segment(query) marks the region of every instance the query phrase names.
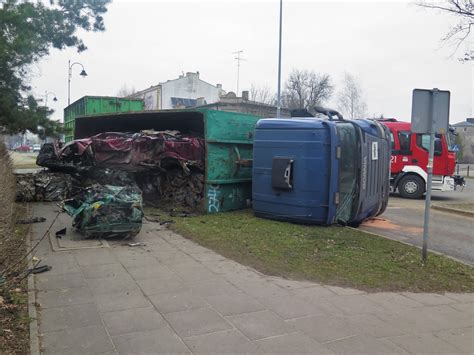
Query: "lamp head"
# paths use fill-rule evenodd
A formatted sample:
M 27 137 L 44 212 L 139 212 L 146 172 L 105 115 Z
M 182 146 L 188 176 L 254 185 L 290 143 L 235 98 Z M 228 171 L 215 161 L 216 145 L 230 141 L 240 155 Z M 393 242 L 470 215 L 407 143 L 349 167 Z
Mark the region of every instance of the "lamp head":
M 80 74 L 80 76 L 84 77 L 84 78 L 88 75 L 84 69 L 83 69 Z

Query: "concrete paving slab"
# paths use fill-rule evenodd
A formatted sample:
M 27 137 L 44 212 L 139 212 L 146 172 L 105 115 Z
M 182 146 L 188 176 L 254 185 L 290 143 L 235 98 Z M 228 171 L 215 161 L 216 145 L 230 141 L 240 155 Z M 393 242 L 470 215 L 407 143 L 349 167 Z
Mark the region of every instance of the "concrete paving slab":
M 87 279 L 86 281 L 93 294 L 97 295 L 102 294 L 107 294 L 124 291 L 138 290 L 138 287 L 134 280 L 128 275 L 122 275 L 120 276 L 107 278 L 103 278 Z
M 474 303 L 474 293 L 445 293 L 445 296 L 450 298 L 459 302 L 468 303 Z
M 114 352 L 115 349 L 105 329 L 102 325 L 96 325 L 87 327 L 52 332 L 44 334 L 42 345 L 44 354 L 102 354 L 108 352 Z
M 346 288 L 335 286 L 325 286 L 327 289 L 338 295 L 344 296 L 355 295 L 366 294 L 366 292 L 364 291 L 351 288 Z
M 413 354 L 454 354 L 459 353 L 459 350 L 444 340 L 437 337 L 431 333 L 426 333 L 424 334 L 413 335 L 409 335 L 398 337 L 388 338 L 389 341 L 397 345 L 401 348 Z
M 210 280 L 219 278 L 219 276 L 211 271 L 207 268 L 199 264 L 198 266 L 191 266 L 191 265 L 174 269 L 172 270 L 178 275 L 180 279 L 187 283 L 192 283 L 194 282 Z
M 189 310 L 165 314 L 164 316 L 169 323 L 179 336 L 183 337 L 187 337 L 215 332 L 232 328 L 232 326 L 220 315 L 215 311 L 209 308 L 203 308 L 199 309 Z
M 152 305 L 139 289 L 135 289 L 137 290 L 124 291 L 102 294 L 95 295 L 94 298 L 98 308 L 101 313 L 115 311 L 124 310 L 134 308 L 151 307 Z
M 255 299 L 242 292 L 231 294 L 223 294 L 211 296 L 204 297 L 205 300 L 215 309 L 221 314 L 225 316 L 242 314 L 243 313 L 248 313 L 258 311 L 265 310 L 265 306 L 264 306 L 259 302 Z
M 374 293 L 365 295 L 365 297 L 383 307 L 387 312 L 392 313 L 397 313 L 404 310 L 409 310 L 414 308 L 423 306 L 423 304 L 417 301 L 411 299 L 400 294 L 394 293 L 384 292 L 379 293 Z
M 172 271 L 164 264 L 161 264 L 156 267 L 145 266 L 137 267 L 131 267 L 127 268 L 128 273 L 136 280 L 153 279 L 169 279 L 178 278 L 177 274 Z
M 273 283 L 269 281 L 262 282 L 254 282 L 242 284 L 238 284 L 237 287 L 241 290 L 250 295 L 258 299 L 263 299 L 273 297 L 282 297 L 290 295 L 289 291 L 284 289 Z
M 472 325 L 473 317 L 473 311 L 466 313 L 461 312 L 448 305 L 441 306 L 437 306 L 416 308 L 416 310 L 403 311 L 396 314 L 378 314 L 377 316 L 383 320 L 403 330 L 408 334 L 415 334 L 421 332 L 430 332 L 444 330 L 452 328 L 468 327 Z
M 259 352 L 270 354 L 333 354 L 335 353 L 325 346 L 319 343 L 314 339 L 300 332 L 293 333 L 259 340 L 255 341 L 259 348 Z
M 112 337 L 112 340 L 117 350 L 120 355 L 164 354 L 189 354 L 191 353 L 187 346 L 183 342 L 169 327 L 161 327 L 163 328 L 153 330 L 122 335 Z
M 227 281 L 223 279 L 216 279 L 214 280 L 202 281 L 194 283 L 187 283 L 188 287 L 193 291 L 193 293 L 198 295 L 202 297 L 225 294 L 235 294 L 239 292 L 239 290 Z
M 145 295 L 149 296 L 161 293 L 178 292 L 184 291 L 189 289 L 181 280 L 175 279 L 163 279 L 157 278 L 159 279 L 150 279 L 138 280 L 136 281 L 144 293 Z
M 239 315 L 226 317 L 229 321 L 250 339 L 255 340 L 290 333 L 295 331 L 292 325 L 287 323 L 282 319 L 272 312 L 266 310 L 250 313 L 241 314 Z
M 35 255 L 40 258 L 41 262 L 38 266 L 47 265 L 51 266 L 53 268 L 49 271 L 48 272 L 48 276 L 57 275 L 67 274 L 80 273 L 81 271 L 80 267 L 79 266 L 73 257 L 71 261 L 61 262 L 53 262 L 46 260 L 44 260 L 41 256 Z
M 405 351 L 396 345 L 386 340 L 373 338 L 369 335 L 359 335 L 350 337 L 325 344 L 331 350 L 338 354 L 364 354 L 368 355 L 393 354 L 408 354 Z
M 382 320 L 374 315 L 370 314 L 361 314 L 359 315 L 348 316 L 346 319 L 357 327 L 357 326 L 363 329 L 363 332 L 368 334 L 376 338 L 381 338 L 393 336 L 400 336 L 406 334 L 403 329 Z
M 117 263 L 117 259 L 114 256 L 109 249 L 100 248 L 98 249 L 94 249 L 76 250 L 73 254 L 77 261 L 80 266 L 97 265 Z
M 113 278 L 118 276 L 122 276 L 126 277 L 127 272 L 121 264 L 117 263 L 110 263 L 112 264 L 94 265 L 82 266 L 81 269 L 85 278 L 87 279 L 106 278 Z
M 144 331 L 158 329 L 166 326 L 167 324 L 161 315 L 152 307 L 148 307 L 146 308 L 136 308 L 118 311 L 109 312 L 102 314 L 105 325 L 110 335 L 114 336 L 124 334 Z
M 455 300 L 441 294 L 421 293 L 411 293 L 405 292 L 401 294 L 424 305 L 433 306 L 438 305 L 442 305 L 455 303 Z
M 57 307 L 89 303 L 93 303 L 93 297 L 91 292 L 88 287 L 77 287 L 73 288 L 59 289 L 47 291 L 41 291 L 37 293 L 38 301 L 43 309 Z
M 469 328 L 453 329 L 447 330 L 434 333 L 435 336 L 447 342 L 453 346 L 461 352 L 467 354 L 474 354 L 474 327 L 467 327 Z
M 86 286 L 86 283 L 82 273 L 60 274 L 52 274 L 44 273 L 35 275 L 36 281 L 36 286 L 38 290 L 51 290 L 65 288 L 81 287 Z
M 281 317 L 286 320 L 290 319 L 303 317 L 307 316 L 316 315 L 327 314 L 327 311 L 319 304 L 314 303 L 310 303 L 302 299 L 296 298 L 293 296 L 285 296 L 281 297 L 276 297 L 262 298 L 261 301 L 268 309 L 274 312 Z
M 39 328 L 41 333 L 44 333 L 62 330 L 80 328 L 95 325 L 103 325 L 97 309 L 94 304 L 89 303 L 89 304 L 76 305 L 64 307 L 58 307 L 41 310 L 40 316 L 41 320 Z
M 382 306 L 375 302 L 365 297 L 365 295 L 361 295 L 355 294 L 357 295 L 336 296 L 326 299 L 331 303 L 342 310 L 345 314 L 352 315 L 354 314 L 379 313 L 386 311 Z
M 157 259 L 151 255 L 146 254 L 148 255 L 143 255 L 127 257 L 118 257 L 119 261 L 125 268 L 142 267 L 151 267 L 149 268 L 159 267 L 159 263 Z
M 357 335 L 363 332 L 362 328 L 359 327 L 346 318 L 332 315 L 323 315 L 319 316 L 313 316 L 286 321 L 297 329 L 314 338 L 320 342 L 326 342 Z
M 325 298 L 335 296 L 336 294 L 327 288 L 323 286 L 316 285 L 316 286 L 305 288 L 294 289 L 290 291 L 290 294 L 300 298 L 302 298 L 308 301 L 318 301 Z
M 474 318 L 474 303 L 458 303 L 456 304 L 450 304 L 451 307 L 455 309 L 464 313 L 473 315 Z
M 194 354 L 249 354 L 256 353 L 258 347 L 235 329 L 222 331 L 208 334 L 185 338 L 183 340 Z
M 209 306 L 205 301 L 198 296 L 194 294 L 189 290 L 185 290 L 183 291 L 178 291 L 166 293 L 161 293 L 149 296 L 150 300 L 157 309 L 163 314 L 201 308 L 208 308 Z
M 305 281 L 301 281 L 284 279 L 277 277 L 273 277 L 271 278 L 267 278 L 267 281 L 268 280 L 283 288 L 288 290 L 292 290 L 304 288 L 312 287 L 316 286 L 314 282 Z

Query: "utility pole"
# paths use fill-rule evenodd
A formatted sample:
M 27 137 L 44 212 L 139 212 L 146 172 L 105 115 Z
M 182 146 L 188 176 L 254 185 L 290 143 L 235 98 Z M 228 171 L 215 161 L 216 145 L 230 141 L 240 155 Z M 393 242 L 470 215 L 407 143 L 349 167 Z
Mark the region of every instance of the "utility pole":
M 234 59 L 238 60 L 237 61 L 237 87 L 236 94 L 238 97 L 239 93 L 239 86 L 240 68 L 240 63 L 241 61 L 245 61 L 246 59 L 240 57 L 241 53 L 243 53 L 243 50 L 240 50 L 232 53 L 237 55 Z
M 279 29 L 279 46 L 278 67 L 278 78 L 277 99 L 277 118 L 280 118 L 281 114 L 281 63 L 282 41 L 282 1 L 284 0 L 280 0 L 280 8 Z

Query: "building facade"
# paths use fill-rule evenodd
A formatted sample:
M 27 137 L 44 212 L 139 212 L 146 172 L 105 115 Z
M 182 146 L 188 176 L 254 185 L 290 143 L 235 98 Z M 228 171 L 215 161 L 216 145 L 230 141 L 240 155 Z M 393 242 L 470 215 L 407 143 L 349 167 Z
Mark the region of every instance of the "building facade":
M 461 147 L 459 147 L 462 151 L 462 159 L 460 159 L 459 163 L 463 163 L 474 164 L 474 118 L 467 118 L 466 121 L 457 123 L 453 125 L 454 128 L 460 139 L 461 143 Z
M 276 106 L 254 101 L 249 100 L 249 91 L 242 91 L 242 97 L 237 97 L 233 91 L 221 97 L 219 101 L 214 103 L 203 105 L 203 107 L 215 110 L 243 113 L 249 114 L 264 118 L 270 118 L 277 117 L 277 110 Z M 286 108 L 281 108 L 280 117 L 284 118 L 291 117 L 290 110 Z
M 226 93 L 222 89 L 222 84 L 213 85 L 200 79 L 200 73 L 188 72 L 184 75 L 180 75 L 177 79 L 167 81 L 135 93 L 129 96 L 129 98 L 138 98 L 144 100 L 144 110 L 176 109 L 194 107 L 200 105 L 218 102 L 221 96 Z

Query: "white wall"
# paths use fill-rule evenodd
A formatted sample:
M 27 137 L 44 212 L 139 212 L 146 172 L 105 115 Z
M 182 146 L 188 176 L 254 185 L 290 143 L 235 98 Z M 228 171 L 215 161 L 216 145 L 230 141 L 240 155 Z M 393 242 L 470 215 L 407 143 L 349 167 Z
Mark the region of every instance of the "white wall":
M 190 99 L 196 99 L 204 96 L 207 104 L 219 101 L 219 90 L 218 88 L 199 79 L 199 75 L 196 73 L 187 73 L 185 77 L 161 83 L 162 89 L 162 109 L 169 109 L 173 108 L 171 102 L 171 97 L 185 98 Z

